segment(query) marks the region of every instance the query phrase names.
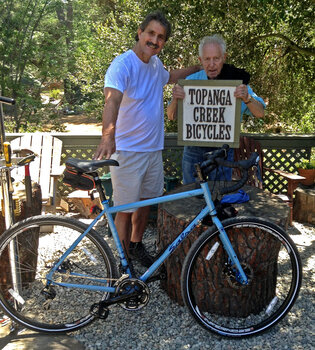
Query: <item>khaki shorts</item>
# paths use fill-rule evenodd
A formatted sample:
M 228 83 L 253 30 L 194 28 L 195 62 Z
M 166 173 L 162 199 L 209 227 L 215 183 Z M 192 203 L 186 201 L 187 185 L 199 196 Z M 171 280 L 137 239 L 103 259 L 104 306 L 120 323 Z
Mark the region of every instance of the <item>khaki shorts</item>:
M 117 160 L 120 166 L 115 167 L 110 167 L 111 177 L 113 189 L 113 198 L 115 206 L 130 203 L 144 199 L 152 198 L 160 196 L 163 194 L 164 182 L 162 151 L 148 152 L 142 152 L 116 151 L 111 158 Z M 133 212 L 137 209 L 131 209 L 125 212 Z

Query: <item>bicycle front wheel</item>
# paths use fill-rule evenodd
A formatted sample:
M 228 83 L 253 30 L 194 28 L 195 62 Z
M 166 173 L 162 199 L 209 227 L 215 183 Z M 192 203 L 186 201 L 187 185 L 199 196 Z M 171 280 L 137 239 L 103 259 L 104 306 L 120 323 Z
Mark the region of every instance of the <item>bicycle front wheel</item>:
M 87 225 L 79 221 L 59 216 L 47 216 L 36 216 L 19 222 L 2 235 L 0 241 L 0 262 L 1 266 L 0 279 L 0 305 L 8 316 L 24 326 L 36 331 L 51 332 L 68 332 L 84 326 L 94 320 L 94 315 L 90 313 L 90 305 L 108 297 L 108 293 L 74 287 L 66 287 L 58 285 L 58 283 L 66 283 L 79 285 L 102 286 L 111 286 L 118 275 L 114 257 L 107 243 L 92 229 L 71 252 L 52 277 L 53 283 L 49 284 L 46 276 L 61 256 L 82 233 L 87 229 Z
M 243 285 L 238 281 L 237 270 L 231 263 L 219 237 L 219 230 L 213 226 L 203 233 L 194 243 L 184 261 L 181 279 L 181 288 L 184 301 L 193 316 L 201 326 L 220 335 L 234 337 L 242 337 L 257 334 L 266 330 L 281 320 L 288 312 L 297 298 L 301 283 L 301 262 L 296 248 L 293 242 L 283 230 L 278 226 L 261 219 L 251 218 L 234 218 L 223 221 L 223 225 L 235 252 L 249 280 L 247 285 Z

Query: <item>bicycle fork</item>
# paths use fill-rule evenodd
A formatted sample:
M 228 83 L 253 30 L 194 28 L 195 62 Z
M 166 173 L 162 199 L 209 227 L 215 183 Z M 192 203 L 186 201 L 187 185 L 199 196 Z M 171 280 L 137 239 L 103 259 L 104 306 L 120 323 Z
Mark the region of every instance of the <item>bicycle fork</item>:
M 247 285 L 249 282 L 247 277 L 235 252 L 221 222 L 217 216 L 217 212 L 216 211 L 215 206 L 211 198 L 211 194 L 207 183 L 203 182 L 202 181 L 201 186 L 204 192 L 204 196 L 207 204 L 210 209 L 210 214 L 214 225 L 218 228 L 219 232 L 219 236 L 224 248 L 227 253 L 229 258 L 229 262 L 233 268 L 232 270 L 235 275 L 236 280 L 243 285 Z

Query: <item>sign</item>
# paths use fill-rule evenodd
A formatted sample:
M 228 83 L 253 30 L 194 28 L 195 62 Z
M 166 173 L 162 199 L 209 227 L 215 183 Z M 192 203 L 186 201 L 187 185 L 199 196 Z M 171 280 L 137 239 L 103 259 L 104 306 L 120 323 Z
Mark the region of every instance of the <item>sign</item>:
M 241 100 L 234 97 L 234 92 L 237 86 L 243 83 L 239 80 L 179 80 L 179 84 L 185 89 L 185 98 L 178 101 L 178 144 L 186 146 L 220 147 L 224 144 L 228 144 L 232 148 L 239 148 L 241 113 Z

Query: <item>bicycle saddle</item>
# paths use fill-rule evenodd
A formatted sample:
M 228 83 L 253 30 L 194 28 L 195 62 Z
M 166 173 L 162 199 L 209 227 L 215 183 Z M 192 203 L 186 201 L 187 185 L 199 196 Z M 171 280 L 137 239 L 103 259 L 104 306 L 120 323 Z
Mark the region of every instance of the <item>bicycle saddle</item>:
M 119 166 L 119 163 L 115 160 L 110 159 L 100 160 L 85 160 L 74 158 L 68 158 L 66 162 L 66 166 L 72 167 L 74 169 L 80 172 L 84 173 L 88 172 L 92 172 L 98 169 L 99 168 L 106 166 Z

